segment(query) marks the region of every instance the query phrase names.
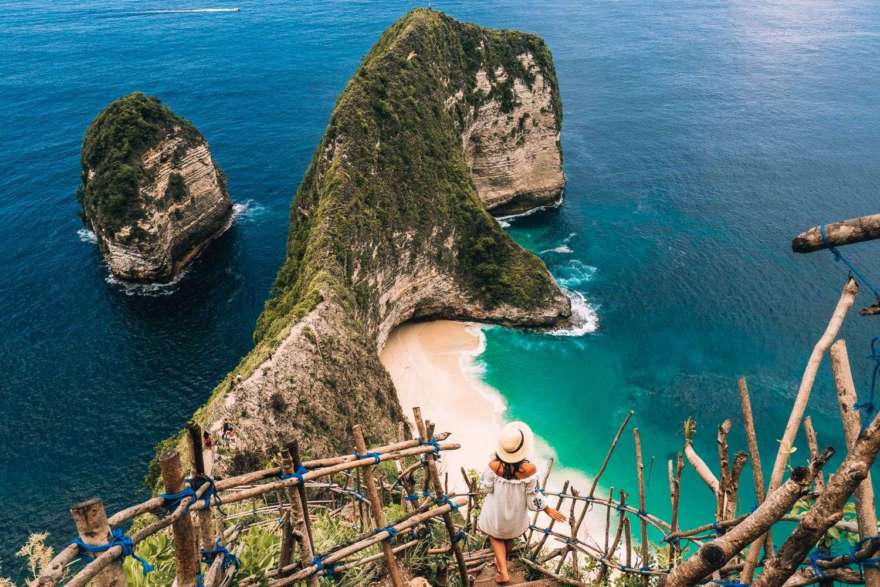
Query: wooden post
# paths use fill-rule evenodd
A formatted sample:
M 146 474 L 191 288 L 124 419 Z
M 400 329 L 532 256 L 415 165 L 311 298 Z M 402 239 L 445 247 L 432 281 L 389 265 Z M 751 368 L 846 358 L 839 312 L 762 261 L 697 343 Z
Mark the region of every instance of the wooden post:
M 194 489 L 197 488 L 199 480 L 203 480 L 207 479 L 203 455 L 202 438 L 202 431 L 200 426 L 193 422 L 189 422 L 186 426 L 190 442 L 191 457 L 193 470 L 191 472 L 191 476 L 195 480 Z M 202 549 L 211 549 L 214 544 L 215 533 L 212 527 L 212 516 L 209 508 L 198 510 L 194 514 L 198 526 L 199 543 Z
M 869 471 L 880 449 L 880 414 L 858 436 L 835 473 L 829 476 L 825 491 L 817 497 L 812 508 L 805 514 L 772 559 L 764 565 L 762 572 L 754 582 L 755 587 L 774 587 L 783 584 L 797 569 L 809 552 L 830 527 L 837 523 L 843 516 L 843 509 L 849 497 L 867 477 Z
M 765 500 L 765 486 L 761 461 L 749 392 L 745 377 L 740 377 L 738 381 L 746 438 L 751 459 L 756 505 L 760 505 Z M 772 536 L 769 532 L 764 537 L 760 537 L 751 545 L 745 560 L 743 569 L 740 574 L 740 581 L 746 584 L 751 583 L 760 553 L 761 543 L 765 545 L 766 556 L 770 556 L 772 552 Z
M 719 481 L 705 462 L 696 452 L 692 445 L 691 441 L 686 441 L 684 452 L 688 461 L 700 477 L 715 495 L 719 490 Z
M 383 529 L 386 525 L 386 520 L 373 475 L 370 466 L 364 469 L 364 479 L 373 520 L 376 527 Z M 396 587 L 404 587 L 404 582 L 390 543 L 385 539 L 381 544 L 386 564 L 392 584 Z M 362 454 L 367 453 L 367 448 L 361 425 L 355 424 L 352 429 L 357 451 Z
M 845 340 L 839 340 L 832 345 L 830 352 L 832 366 L 847 449 L 851 451 L 861 431 L 861 419 L 859 411 L 855 407 L 858 401 L 852 377 Z M 875 499 L 870 470 L 856 490 L 856 510 L 860 540 L 878 534 L 878 526 L 875 508 Z M 880 569 L 870 566 L 865 568 L 865 584 L 869 587 L 880 587 Z
M 846 314 L 853 304 L 859 289 L 858 284 L 851 276 L 846 283 L 830 320 L 822 336 L 815 346 L 806 365 L 798 391 L 787 424 L 780 442 L 769 484 L 768 493 L 773 491 L 781 484 L 791 450 L 811 393 L 815 377 L 825 352 L 829 349 L 844 321 Z
M 310 562 L 315 557 L 314 544 L 307 498 L 304 483 L 300 483 L 296 485 L 299 505 L 302 517 L 301 528 L 301 532 L 303 539 L 301 546 L 301 560 Z M 294 470 L 298 469 L 302 466 L 302 462 L 299 451 L 298 440 L 294 439 L 286 445 L 288 454 L 293 465 Z M 317 587 L 319 583 L 318 576 L 309 576 L 307 580 L 310 587 Z
M 542 481 L 541 490 L 546 491 L 549 478 L 550 475 L 555 463 L 555 458 L 551 457 L 548 462 L 548 465 Z M 536 526 L 540 512 L 535 511 L 532 517 L 531 526 Z M 530 543 L 533 535 L 533 531 L 530 527 L 526 540 L 526 546 Z
M 189 514 L 183 514 L 172 525 L 176 567 L 176 583 L 178 587 L 193 587 L 196 583 L 196 579 L 200 566 L 200 562 L 192 519 Z M 161 457 L 159 463 L 165 491 L 167 493 L 176 493 L 182 491 L 185 486 L 183 469 L 179 453 L 175 449 L 164 453 Z
M 450 544 L 454 554 L 462 582 L 462 585 L 469 585 L 469 580 L 466 565 L 462 552 L 458 543 L 454 537 L 456 532 L 452 517 L 450 512 L 444 512 L 443 517 L 444 523 L 450 540 Z M 425 461 L 429 478 L 435 494 L 439 496 L 443 491 L 433 453 L 429 452 L 425 454 Z M 429 439 L 427 426 L 422 418 L 420 407 L 414 407 L 413 410 L 414 417 L 420 437 L 424 440 Z
M 299 505 L 299 501 L 291 487 L 285 487 L 283 491 L 287 502 L 287 507 L 283 514 L 281 533 L 281 543 L 278 566 L 279 570 L 287 566 L 292 562 L 295 545 L 294 525 L 301 521 L 301 511 Z M 293 462 L 289 455 L 283 451 L 279 451 L 281 456 L 281 468 L 282 474 L 289 475 L 294 472 Z M 301 556 L 305 554 L 301 544 L 300 549 Z M 311 560 L 302 560 L 304 564 Z
M 806 416 L 803 422 L 803 426 L 810 456 L 812 460 L 818 457 L 819 452 L 816 432 L 813 426 L 811 416 Z M 824 478 L 821 470 L 816 476 L 814 480 L 814 485 L 816 492 L 821 493 L 824 489 Z
M 562 507 L 566 497 L 565 497 L 569 487 L 570 483 L 567 479 L 563 485 L 562 490 L 560 491 L 555 509 L 560 510 Z M 544 545 L 548 539 L 548 534 L 543 534 L 540 540 L 534 550 L 535 555 L 539 554 Z M 556 523 L 554 519 L 550 519 L 548 526 L 548 530 L 551 530 Z
M 768 487 L 767 494 L 771 493 L 780 486 L 796 435 L 810 397 L 814 381 L 823 356 L 830 347 L 841 327 L 848 311 L 853 305 L 859 289 L 855 280 L 851 276 L 845 284 L 835 309 L 824 333 L 814 347 L 804 371 L 798 391 L 785 429 L 779 445 Z M 747 556 L 747 564 L 751 561 L 752 566 L 756 563 L 758 555 L 755 551 L 761 546 L 757 539 Z
M 70 509 L 78 534 L 83 543 L 97 546 L 107 544 L 111 538 L 111 530 L 104 505 L 101 499 L 95 498 L 75 505 Z M 125 587 L 127 582 L 123 565 L 123 560 L 120 556 L 94 577 L 92 585 L 96 587 Z
M 671 479 L 671 489 L 672 493 L 671 500 L 672 507 L 670 533 L 678 532 L 679 519 L 679 510 L 681 490 L 681 479 L 684 466 L 684 458 L 682 452 L 677 452 L 674 475 Z M 670 562 L 670 568 L 676 565 L 680 551 L 677 543 L 670 542 L 669 554 Z
M 777 521 L 786 514 L 793 505 L 807 490 L 814 474 L 834 452 L 829 450 L 823 457 L 823 461 L 812 463 L 810 468 L 800 467 L 793 470 L 789 480 L 769 495 L 759 507 L 744 520 L 711 542 L 702 546 L 699 551 L 674 569 L 667 577 L 663 587 L 682 587 L 696 585 L 721 567 L 757 537 L 762 535 Z
M 649 554 L 647 522 L 644 515 L 646 511 L 646 503 L 644 473 L 644 465 L 639 430 L 638 428 L 633 428 L 634 437 L 637 471 L 638 488 L 639 492 L 640 526 L 641 550 L 641 567 L 649 567 Z M 644 587 L 648 587 L 650 578 L 648 575 L 642 574 L 642 583 Z

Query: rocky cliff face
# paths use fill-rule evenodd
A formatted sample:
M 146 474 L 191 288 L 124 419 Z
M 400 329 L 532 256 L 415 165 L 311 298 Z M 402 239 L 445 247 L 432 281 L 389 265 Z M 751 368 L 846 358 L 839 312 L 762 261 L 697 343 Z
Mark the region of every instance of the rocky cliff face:
M 485 100 L 473 108 L 463 129 L 462 138 L 466 158 L 478 194 L 487 207 L 496 215 L 521 213 L 536 207 L 554 205 L 560 201 L 565 184 L 560 145 L 561 110 L 555 73 L 549 60 L 539 62 L 532 51 L 526 50 L 515 56 L 518 67 L 511 72 L 499 64 L 494 70 L 479 69 L 476 74 L 476 86 L 470 90 L 488 97 L 499 97 Z
M 95 120 L 87 131 L 82 152 L 83 177 L 79 195 L 84 220 L 97 237 L 106 261 L 114 275 L 125 280 L 141 282 L 162 282 L 171 280 L 213 239 L 228 226 L 232 210 L 223 175 L 212 159 L 207 142 L 189 122 L 175 115 L 155 98 L 136 93 L 114 101 Z
M 546 72 L 552 71 L 549 52 L 540 39 L 531 35 L 488 30 L 458 22 L 431 10 L 416 10 L 391 27 L 376 44 L 342 94 L 293 203 L 287 255 L 255 332 L 255 348 L 216 389 L 210 401 L 196 416 L 204 426 L 217 430 L 226 419 L 239 431 L 236 453 L 222 462 L 227 471 L 243 470 L 263 462 L 281 442 L 295 435 L 312 455 L 351 450 L 351 424 L 362 423 L 371 442 L 387 439 L 403 418 L 390 377 L 380 363 L 378 353 L 393 327 L 412 319 L 454 318 L 528 327 L 550 326 L 568 318 L 571 306 L 539 259 L 513 242 L 490 215 L 474 184 L 489 176 L 470 171 L 490 161 L 467 146 L 493 126 L 506 128 L 517 107 L 542 114 L 522 97 L 547 93 Z M 510 185 L 551 189 L 530 176 L 523 179 L 509 166 Z M 480 71 L 509 71 L 506 87 L 497 75 L 488 91 L 481 84 Z M 524 160 L 541 151 L 528 138 L 520 156 Z M 493 160 L 501 160 L 501 143 L 495 143 Z M 533 90 L 517 90 L 516 78 Z

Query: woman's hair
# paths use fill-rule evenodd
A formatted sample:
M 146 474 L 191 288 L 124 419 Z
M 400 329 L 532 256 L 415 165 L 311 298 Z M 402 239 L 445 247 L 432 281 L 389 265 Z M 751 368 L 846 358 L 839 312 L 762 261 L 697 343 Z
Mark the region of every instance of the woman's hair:
M 519 471 L 520 467 L 524 464 L 528 462 L 528 460 L 524 459 L 515 463 L 509 463 L 501 460 L 496 453 L 495 458 L 500 464 L 501 462 L 503 468 L 502 475 L 503 478 L 508 480 L 515 479 L 516 475 Z

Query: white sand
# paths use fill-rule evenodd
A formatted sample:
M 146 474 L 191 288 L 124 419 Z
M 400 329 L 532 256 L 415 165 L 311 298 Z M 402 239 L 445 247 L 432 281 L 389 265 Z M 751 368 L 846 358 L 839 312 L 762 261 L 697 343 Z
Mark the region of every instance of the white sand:
M 505 419 L 506 404 L 498 391 L 483 382 L 475 359 L 484 349 L 484 337 L 478 324 L 449 321 L 437 321 L 421 323 L 405 324 L 393 332 L 381 354 L 381 361 L 392 376 L 404 414 L 410 415 L 413 406 L 420 406 L 425 418 L 435 422 L 437 431 L 452 432 L 450 440 L 462 444 L 462 449 L 445 453 L 442 461 L 450 476 L 450 487 L 462 488 L 460 468 L 483 470 L 491 457 Z M 581 492 L 589 488 L 587 479 L 582 473 L 571 470 L 563 470 L 556 466 L 553 470 L 550 487 L 560 487 L 563 479 L 570 479 Z M 530 458 L 542 471 L 546 470 L 547 461 L 555 455 L 552 448 L 540 438 L 536 438 L 534 453 Z
M 498 391 L 483 382 L 476 358 L 484 349 L 485 340 L 479 325 L 452 321 L 437 321 L 403 325 L 391 334 L 380 356 L 382 363 L 390 374 L 397 390 L 399 400 L 405 414 L 410 415 L 414 406 L 420 406 L 424 417 L 436 423 L 436 431 L 453 433 L 449 440 L 461 443 L 462 449 L 444 452 L 441 461 L 441 470 L 449 473 L 450 491 L 466 490 L 459 468 L 483 470 L 491 457 L 505 419 L 506 404 Z M 579 471 L 562 467 L 558 463 L 554 466 L 548 485 L 551 491 L 559 491 L 566 479 L 583 494 L 590 488 L 590 479 Z M 595 538 L 604 534 L 604 508 L 593 508 L 578 534 L 585 540 L 590 533 Z M 536 436 L 534 451 L 530 458 L 544 475 L 549 458 L 555 458 L 554 450 L 542 439 Z M 556 526 L 560 532 L 567 533 L 568 523 Z M 538 525 L 546 525 L 548 519 L 543 513 Z M 596 494 L 606 496 L 608 492 L 600 488 Z M 570 500 L 562 513 L 569 515 Z M 550 498 L 551 505 L 555 505 L 556 498 Z

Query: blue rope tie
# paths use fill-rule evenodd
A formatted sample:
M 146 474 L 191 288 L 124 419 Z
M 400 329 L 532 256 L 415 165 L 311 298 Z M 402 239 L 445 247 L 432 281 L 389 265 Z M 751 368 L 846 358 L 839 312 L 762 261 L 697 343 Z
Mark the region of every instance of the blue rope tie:
M 188 478 L 186 481 L 193 492 L 193 496 L 200 489 L 202 485 L 207 483 L 208 487 L 200 499 L 203 503 L 203 507 L 206 509 L 212 507 L 211 499 L 212 497 L 216 498 L 216 504 L 221 512 L 222 512 L 219 507 L 222 503 L 213 478 L 206 476 Z
M 389 541 L 393 540 L 399 533 L 397 529 L 393 526 L 386 526 L 388 527 L 377 528 L 374 533 L 377 534 L 384 532 L 388 532 L 388 536 L 383 539 Z
M 441 496 L 436 496 L 434 499 L 434 503 L 438 505 L 449 505 L 452 511 L 459 511 L 459 506 L 446 495 Z
M 322 570 L 324 571 L 326 576 L 331 577 L 335 576 L 336 572 L 335 570 L 336 566 L 335 564 L 324 564 L 322 556 L 316 556 L 312 559 L 311 564 L 315 566 L 317 571 L 319 572 Z
M 154 570 L 154 567 L 145 559 L 141 557 L 134 552 L 134 545 L 132 539 L 128 536 L 120 529 L 113 529 L 111 533 L 111 539 L 108 543 L 101 545 L 91 545 L 84 543 L 78 536 L 74 541 L 81 551 L 91 554 L 98 554 L 106 551 L 113 547 L 117 546 L 121 547 L 121 558 L 131 556 L 141 564 L 143 572 L 145 576 Z
M 451 538 L 452 544 L 456 544 L 463 540 L 467 545 L 468 536 L 466 531 L 460 530 L 454 534 Z
M 299 480 L 299 484 L 303 484 L 305 481 L 303 476 L 310 471 L 305 466 L 301 465 L 292 473 L 284 473 L 283 471 L 278 475 L 279 479 L 283 481 L 295 478 Z
M 433 497 L 433 493 L 426 491 L 421 491 L 419 492 L 415 492 L 411 494 L 408 494 L 403 498 L 407 501 L 417 501 L 420 499 Z
M 185 507 L 184 514 L 188 513 L 191 506 L 195 499 L 196 492 L 190 485 L 186 485 L 184 489 L 175 493 L 163 493 L 159 495 L 164 501 L 161 507 L 170 512 L 175 511 L 179 506 L 181 501 L 187 498 L 192 498 L 192 502 Z
M 826 573 L 818 566 L 818 561 L 823 560 L 830 560 L 835 558 L 833 554 L 826 550 L 815 550 L 809 555 L 810 566 L 817 578 L 826 578 Z
M 355 459 L 359 460 L 367 458 L 372 458 L 375 464 L 379 464 L 381 461 L 381 454 L 377 452 L 370 452 L 360 453 L 356 451 L 354 454 Z
M 439 443 L 436 439 L 432 438 L 426 440 L 420 437 L 418 440 L 421 446 L 431 446 L 434 458 L 439 460 L 440 456 L 440 447 Z
M 880 339 L 880 337 L 874 337 L 871 342 L 871 353 L 867 358 L 874 361 L 875 365 L 872 374 L 870 393 L 868 401 L 855 403 L 853 408 L 859 411 L 863 415 L 862 424 L 863 429 L 868 425 L 872 415 L 875 410 L 875 406 L 874 401 L 878 376 L 880 372 L 880 352 L 877 348 L 877 344 Z
M 214 547 L 210 549 L 201 549 L 202 562 L 208 565 L 212 564 L 217 556 L 222 556 L 221 568 L 224 573 L 229 567 L 234 565 L 237 569 L 240 563 L 238 558 L 225 547 L 222 544 L 218 537 Z
M 827 241 L 826 229 L 826 225 L 822 224 L 820 227 L 820 234 L 823 245 L 833 254 L 835 261 L 842 261 L 849 269 L 854 276 L 858 278 L 858 280 L 868 286 L 876 298 L 880 299 L 880 293 L 878 293 L 878 289 L 854 266 L 852 262 L 848 259 L 835 247 Z
M 542 528 L 535 525 L 534 525 L 529 524 L 529 528 L 534 531 L 544 533 L 542 534 L 549 535 L 552 531 L 548 528 Z
M 728 581 L 716 580 L 711 582 L 722 587 L 748 587 L 749 584 L 743 583 L 736 581 Z

